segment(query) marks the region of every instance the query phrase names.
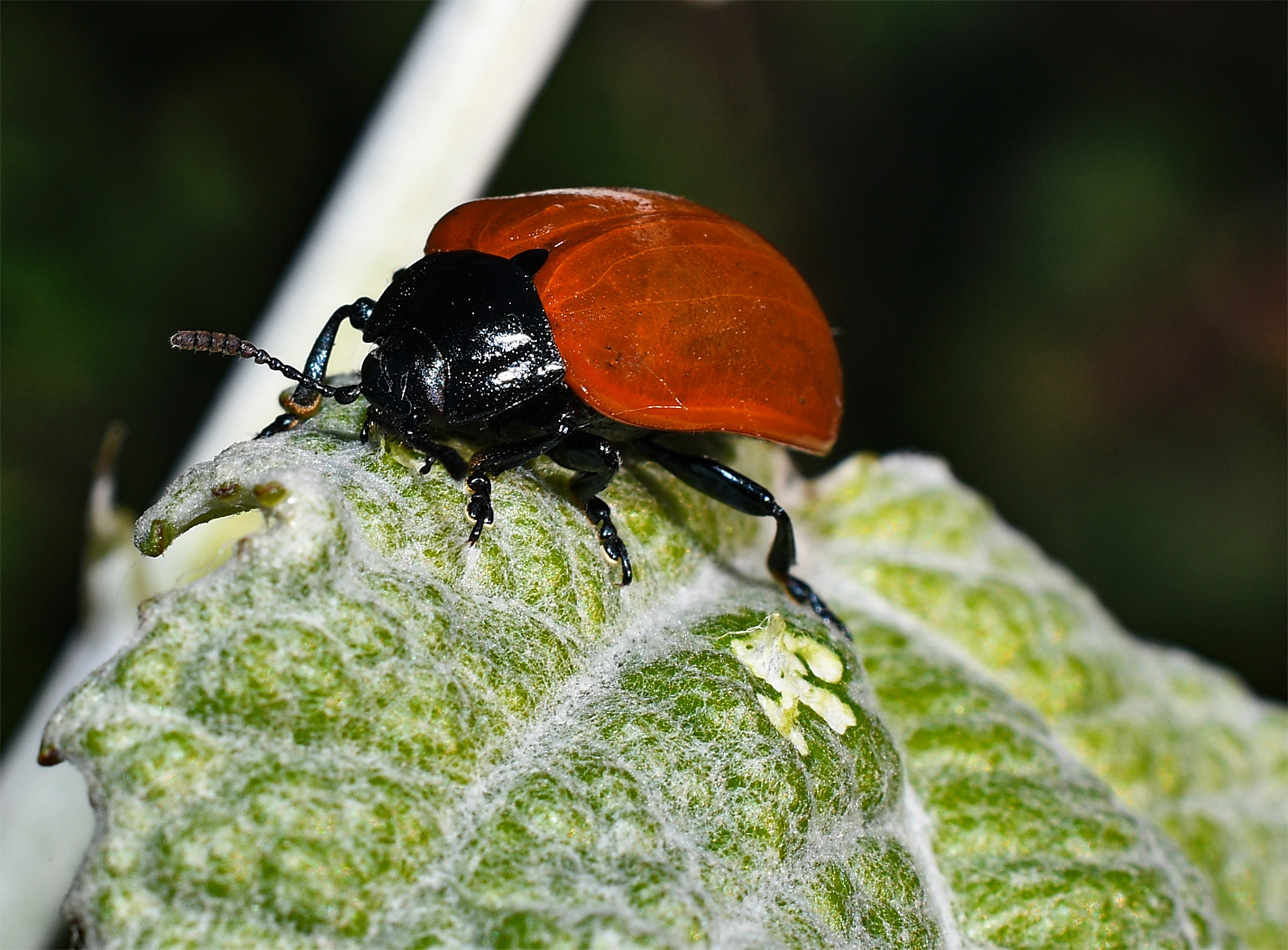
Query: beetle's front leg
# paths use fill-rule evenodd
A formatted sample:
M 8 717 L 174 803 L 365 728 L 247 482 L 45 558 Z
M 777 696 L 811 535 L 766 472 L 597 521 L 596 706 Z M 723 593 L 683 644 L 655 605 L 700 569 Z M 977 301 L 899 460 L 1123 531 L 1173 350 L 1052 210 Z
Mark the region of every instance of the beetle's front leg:
M 472 545 L 477 542 L 485 525 L 493 523 L 494 514 L 491 502 L 491 476 L 509 470 L 548 453 L 562 442 L 574 430 L 576 415 L 572 409 L 560 414 L 545 434 L 530 440 L 494 445 L 476 452 L 471 458 L 466 483 L 472 494 L 467 507 L 467 517 L 474 523 L 467 542 Z
M 466 477 L 467 469 L 465 461 L 454 448 L 427 439 L 420 434 L 419 419 L 415 414 L 397 422 L 388 419 L 374 406 L 368 406 L 360 433 L 360 439 L 364 444 L 368 442 L 373 427 L 378 427 L 394 434 L 414 449 L 426 454 L 426 460 L 420 470 L 420 474 L 429 474 L 435 460 L 440 461 L 453 479 L 459 481 Z
M 309 382 L 322 383 L 340 325 L 347 319 L 357 327 L 365 325 L 375 307 L 375 301 L 363 296 L 353 303 L 336 308 L 315 341 L 302 371 L 307 381 L 301 381 L 291 393 L 282 397 L 282 408 L 286 410 L 260 432 L 255 438 L 264 438 L 292 428 L 301 421 L 314 415 L 320 407 L 322 396 Z M 353 398 L 339 400 L 352 403 L 360 393 L 360 386 L 344 387 L 345 393 Z
M 288 412 L 279 415 L 253 438 L 258 439 L 266 438 L 293 428 L 301 421 L 303 417 L 294 413 Z
M 315 391 L 311 390 L 314 400 L 311 407 L 303 412 L 294 401 L 305 384 L 301 384 L 295 391 L 283 397 L 282 403 L 290 410 L 278 416 L 253 438 L 262 439 L 292 429 L 306 419 L 311 417 L 321 405 L 321 395 Z M 333 390 L 335 400 L 341 404 L 349 404 L 361 397 L 361 384 L 355 384 L 350 386 L 338 387 Z

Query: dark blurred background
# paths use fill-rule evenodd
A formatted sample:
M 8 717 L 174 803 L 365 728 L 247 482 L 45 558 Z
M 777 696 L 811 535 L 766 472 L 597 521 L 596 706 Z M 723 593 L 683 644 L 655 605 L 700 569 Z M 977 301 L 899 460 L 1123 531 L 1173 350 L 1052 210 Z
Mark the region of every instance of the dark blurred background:
M 1263 695 L 1284 698 L 1286 681 L 1286 152 L 1286 4 L 760 4 L 612 4 L 591 6 L 490 187 L 491 194 L 587 184 L 630 185 L 681 193 L 752 224 L 796 262 L 842 334 L 849 407 L 839 452 L 913 449 L 942 455 L 1010 521 L 1089 583 L 1132 631 L 1187 647 L 1235 669 Z M 288 263 L 424 11 L 423 4 L 30 4 L 10 1 L 0 10 L 0 298 L 2 703 L 0 722 L 7 737 L 75 619 L 83 510 L 91 462 L 109 420 L 124 419 L 132 432 L 121 467 L 121 499 L 139 511 L 152 501 L 227 366 L 171 354 L 165 340 L 180 325 L 247 331 Z

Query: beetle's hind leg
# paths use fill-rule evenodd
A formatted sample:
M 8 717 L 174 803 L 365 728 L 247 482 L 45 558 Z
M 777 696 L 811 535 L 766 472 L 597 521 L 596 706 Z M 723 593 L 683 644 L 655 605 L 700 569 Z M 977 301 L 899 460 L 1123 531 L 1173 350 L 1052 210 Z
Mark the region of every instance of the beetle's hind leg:
M 793 526 L 785 510 L 775 502 L 771 513 L 776 520 L 776 532 L 767 560 L 767 565 L 770 572 L 785 588 L 790 596 L 798 602 L 811 608 L 813 612 L 840 632 L 848 639 L 852 639 L 847 627 L 831 610 L 807 582 L 788 572 L 796 560 Z
M 660 464 L 691 487 L 743 513 L 763 517 L 773 517 L 776 522 L 776 532 L 767 560 L 767 566 L 772 576 L 782 584 L 793 599 L 811 609 L 814 613 L 849 639 L 850 635 L 846 627 L 808 583 L 790 573 L 796 558 L 794 531 L 790 518 L 770 492 L 746 476 L 712 459 L 677 452 L 660 446 L 650 438 L 637 443 L 645 455 Z
M 578 472 L 570 481 L 570 490 L 575 500 L 598 530 L 598 537 L 605 554 L 622 568 L 622 587 L 632 583 L 633 573 L 627 549 L 613 522 L 608 504 L 598 497 L 617 474 L 621 465 L 621 454 L 609 441 L 582 432 L 573 434 L 556 449 L 550 452 L 551 459 L 560 465 Z
M 439 461 L 454 480 L 461 481 L 467 476 L 467 464 L 455 449 L 428 439 L 421 435 L 418 420 L 414 415 L 396 423 L 385 416 L 374 406 L 369 406 L 360 433 L 360 439 L 364 444 L 368 442 L 373 427 L 378 427 L 393 434 L 416 450 L 426 454 L 426 460 L 420 470 L 421 474 L 428 474 L 435 461 Z

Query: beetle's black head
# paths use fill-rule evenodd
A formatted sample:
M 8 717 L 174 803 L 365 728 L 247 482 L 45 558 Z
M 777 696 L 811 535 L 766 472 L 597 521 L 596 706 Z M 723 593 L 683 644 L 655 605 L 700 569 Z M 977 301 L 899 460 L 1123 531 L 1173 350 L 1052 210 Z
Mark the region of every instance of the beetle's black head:
M 460 425 L 490 418 L 537 395 L 563 380 L 564 368 L 532 276 L 546 259 L 545 251 L 526 251 L 510 259 L 474 251 L 453 251 L 428 255 L 397 274 L 362 327 L 364 340 L 376 344 L 363 365 L 362 391 L 373 405 L 400 416 L 416 415 L 429 424 Z

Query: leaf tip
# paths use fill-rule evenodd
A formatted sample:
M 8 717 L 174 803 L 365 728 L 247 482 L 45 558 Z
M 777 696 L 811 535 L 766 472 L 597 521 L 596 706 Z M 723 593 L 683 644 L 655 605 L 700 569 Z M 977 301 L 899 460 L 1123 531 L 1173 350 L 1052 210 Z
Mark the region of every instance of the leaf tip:
M 148 557 L 157 557 L 164 553 L 174 540 L 177 534 L 174 524 L 166 519 L 154 519 L 148 524 L 140 524 L 136 530 L 135 543 L 141 553 Z

